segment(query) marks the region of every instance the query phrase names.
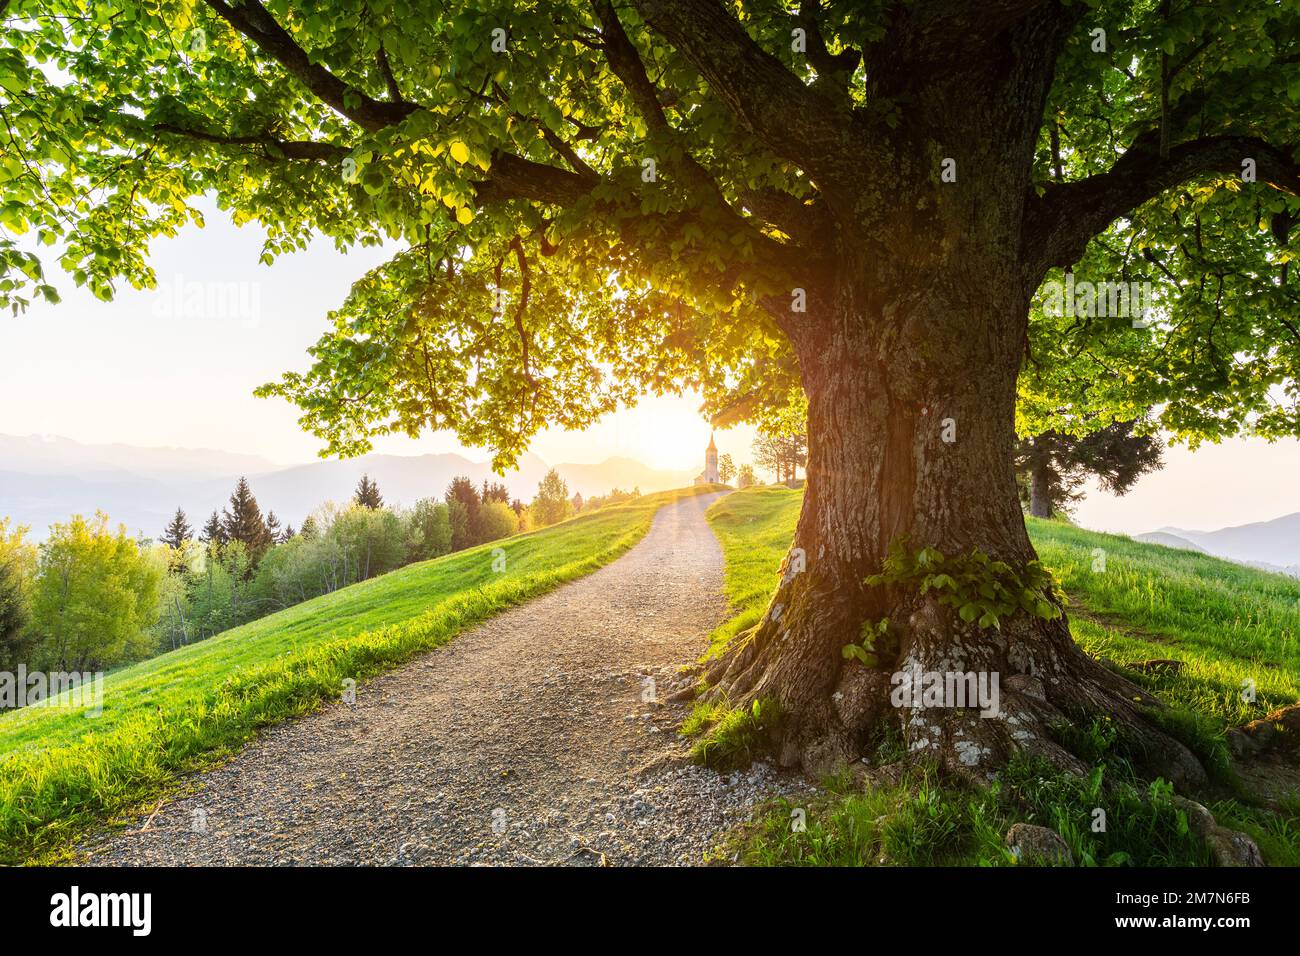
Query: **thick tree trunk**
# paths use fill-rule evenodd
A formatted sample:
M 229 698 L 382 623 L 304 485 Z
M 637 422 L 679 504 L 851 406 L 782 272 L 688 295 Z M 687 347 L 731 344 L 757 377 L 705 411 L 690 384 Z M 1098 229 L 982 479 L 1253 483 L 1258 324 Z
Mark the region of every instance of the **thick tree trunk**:
M 978 626 L 914 584 L 868 586 L 865 578 L 880 571 L 892 544 L 937 549 L 950 559 L 978 552 L 1019 572 L 1035 558 L 1022 515 L 1013 469 L 1015 385 L 1026 343 L 1029 303 L 1039 281 L 1026 267 L 1024 213 L 1053 62 L 1077 18 L 1044 4 L 1000 36 L 995 49 L 951 61 L 933 72 L 902 57 L 875 70 L 878 96 L 897 94 L 908 103 L 896 132 L 863 139 L 857 198 L 842 190 L 859 167 L 845 169 L 826 253 L 815 263 L 793 265 L 810 303 L 807 313 L 779 318 L 796 351 L 808 403 L 806 493 L 791 554 L 764 618 L 707 670 L 711 693 L 739 706 L 769 698 L 781 706 L 772 741 L 779 762 L 817 772 L 860 758 L 881 727 L 898 727 L 911 754 L 933 757 L 949 770 L 986 779 L 1016 751 L 1026 751 L 1078 772 L 1084 765 L 1057 742 L 1053 724 L 1086 725 L 1092 717 L 1107 717 L 1124 734 L 1142 768 L 1180 784 L 1200 783 L 1205 773 L 1192 754 L 1145 719 L 1144 708 L 1159 703 L 1088 657 L 1073 643 L 1064 615 L 1049 620 L 1020 611 L 1002 617 L 998 628 Z M 965 706 L 945 693 L 936 706 L 914 707 L 892 693 L 915 673 L 941 676 L 972 675 L 998 690 L 996 707 Z M 893 643 L 869 666 L 841 652 L 886 618 Z
M 1003 618 L 999 629 L 963 622 L 951 607 L 913 586 L 867 586 L 866 577 L 879 571 L 892 543 L 935 548 L 950 558 L 979 552 L 1019 570 L 1036 557 L 1024 525 L 1013 470 L 1015 382 L 1026 306 L 1011 282 L 976 289 L 955 263 L 946 281 L 938 279 L 913 301 L 879 303 L 855 280 L 842 280 L 834 295 L 834 320 L 799 350 L 809 408 L 806 495 L 790 557 L 763 621 L 733 644 L 707 675 L 715 693 L 742 707 L 757 699 L 776 700 L 782 715 L 772 739 L 778 762 L 819 773 L 862 757 L 875 733 L 890 722 L 900 730 L 910 752 L 936 757 L 947 769 L 986 779 L 1016 751 L 1025 750 L 1078 772 L 1085 767 L 1054 740 L 1053 724 L 1086 724 L 1093 717 L 1109 717 L 1148 750 L 1147 769 L 1185 785 L 1203 781 L 1203 770 L 1189 751 L 1148 723 L 1141 708 L 1159 703 L 1085 655 L 1073 642 L 1064 616 L 1048 621 L 1021 611 Z M 997 690 L 996 713 L 946 699 L 937 707 L 896 706 L 895 687 L 916 673 L 976 679 Z M 862 625 L 886 619 L 899 647 L 872 666 L 844 658 L 842 647 L 860 639 Z
M 1053 511 L 1053 504 L 1050 493 L 1050 476 L 1047 458 L 1043 452 L 1036 449 L 1032 459 L 1030 478 L 1030 514 L 1037 518 L 1051 518 Z

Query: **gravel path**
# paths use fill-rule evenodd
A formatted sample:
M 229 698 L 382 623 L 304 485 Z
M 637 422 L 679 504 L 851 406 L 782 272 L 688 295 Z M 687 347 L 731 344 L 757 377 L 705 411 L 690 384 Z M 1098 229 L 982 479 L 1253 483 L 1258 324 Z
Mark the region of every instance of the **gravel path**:
M 755 802 L 776 792 L 802 793 L 804 785 L 760 766 L 729 778 L 689 764 L 677 729 L 683 709 L 657 703 L 682 685 L 677 669 L 703 652 L 708 631 L 725 616 L 721 551 L 702 515 L 716 494 L 683 500 L 661 509 L 645 539 L 607 567 L 487 622 L 395 671 L 358 686 L 355 706 L 334 703 L 302 719 L 272 727 L 231 762 L 198 778 L 195 794 L 166 804 L 150 819 L 103 836 L 85 847 L 91 862 L 108 865 L 359 865 L 512 864 L 627 865 L 698 864 L 724 831 L 748 816 Z

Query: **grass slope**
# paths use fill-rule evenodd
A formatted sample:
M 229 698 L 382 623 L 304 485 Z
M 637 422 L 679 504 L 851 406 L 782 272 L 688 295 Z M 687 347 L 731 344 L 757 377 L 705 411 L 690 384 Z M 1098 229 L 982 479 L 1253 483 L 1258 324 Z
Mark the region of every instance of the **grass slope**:
M 345 679 L 360 680 L 443 644 L 470 626 L 612 561 L 644 537 L 659 506 L 712 489 L 705 487 L 649 495 L 547 528 L 417 564 L 321 597 L 181 649 L 108 674 L 105 680 L 102 716 L 91 719 L 79 707 L 28 708 L 0 717 L 0 862 L 13 864 L 52 856 L 92 825 L 167 791 L 179 774 L 209 765 L 247 741 L 257 729 L 309 711 L 325 700 L 340 697 Z M 504 554 L 505 572 L 492 570 L 499 549 Z
M 1202 555 L 1090 532 L 1061 523 L 1029 519 L 1029 532 L 1044 563 L 1055 572 L 1068 597 L 1072 634 L 1087 652 L 1121 664 L 1157 658 L 1183 660 L 1181 672 L 1159 676 L 1124 672 L 1171 704 L 1185 739 L 1205 755 L 1222 754 L 1221 731 L 1300 698 L 1300 581 Z M 1076 728 L 1069 744 L 1093 752 L 1096 779 L 1073 781 L 1032 766 L 1014 765 L 991 791 L 959 793 L 940 789 L 931 776 L 921 772 L 897 787 L 861 793 L 847 779 L 828 781 L 831 794 L 820 808 L 807 808 L 807 831 L 793 832 L 789 806 L 779 805 L 732 848 L 747 862 L 762 864 L 1008 864 L 1001 837 L 1010 823 L 1020 820 L 1056 827 L 1082 863 L 1158 865 L 1206 863 L 1205 849 L 1189 836 L 1165 785 L 1144 786 L 1131 779 L 1107 727 Z M 722 545 L 726 562 L 725 591 L 736 615 L 714 632 L 711 654 L 758 621 L 771 594 L 798 517 L 803 492 L 765 486 L 730 495 L 711 506 L 707 516 Z M 1222 823 L 1251 833 L 1271 864 L 1300 865 L 1300 803 L 1276 814 L 1253 805 L 1249 793 L 1211 806 Z M 1103 778 L 1113 786 L 1108 832 L 1094 834 L 1088 824 Z M 881 761 L 899 754 L 897 740 L 881 740 Z M 1242 699 L 1244 686 L 1255 688 L 1255 701 Z

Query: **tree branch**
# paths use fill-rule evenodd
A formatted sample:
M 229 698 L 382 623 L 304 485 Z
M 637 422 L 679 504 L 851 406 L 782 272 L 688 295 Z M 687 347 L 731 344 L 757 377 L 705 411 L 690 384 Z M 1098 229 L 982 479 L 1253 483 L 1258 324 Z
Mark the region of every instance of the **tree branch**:
M 401 102 L 384 102 L 348 85 L 323 66 L 314 62 L 289 34 L 257 0 L 242 0 L 237 7 L 220 0 L 204 0 L 207 4 L 236 30 L 254 43 L 263 52 L 281 64 L 286 71 L 301 82 L 324 103 L 368 131 L 373 132 L 399 122 L 419 107 L 414 104 Z
M 1255 137 L 1228 135 L 1203 137 L 1170 147 L 1166 158 L 1160 156 L 1160 132 L 1158 128 L 1142 135 L 1109 171 L 1067 184 L 1049 185 L 1044 195 L 1028 203 L 1023 247 L 1036 253 L 1028 265 L 1033 279 L 1054 266 L 1070 266 L 1081 257 L 1089 241 L 1107 228 L 1111 223 L 1167 189 L 1208 173 L 1241 174 L 1245 158 L 1255 160 L 1257 180 L 1292 195 L 1300 195 L 1300 167 L 1288 152 Z
M 290 159 L 327 160 L 338 160 L 350 154 L 350 148 L 330 143 L 314 141 L 288 141 L 280 139 L 268 133 L 238 136 L 233 136 L 197 129 L 188 128 L 170 123 L 156 123 L 151 127 L 155 131 L 183 136 L 187 138 L 219 145 L 258 146 L 278 151 Z
M 853 115 L 802 84 L 780 61 L 762 49 L 718 0 L 632 0 L 648 25 L 665 38 L 703 77 L 724 105 L 774 154 L 810 172 L 821 183 L 837 179 L 836 172 L 860 166 L 861 153 L 854 134 Z
M 797 19 L 806 32 L 808 60 L 818 75 L 816 86 L 830 85 L 839 95 L 846 90 L 851 76 L 861 59 L 861 53 L 852 49 L 846 49 L 837 54 L 830 53 L 820 28 L 820 0 L 801 0 Z

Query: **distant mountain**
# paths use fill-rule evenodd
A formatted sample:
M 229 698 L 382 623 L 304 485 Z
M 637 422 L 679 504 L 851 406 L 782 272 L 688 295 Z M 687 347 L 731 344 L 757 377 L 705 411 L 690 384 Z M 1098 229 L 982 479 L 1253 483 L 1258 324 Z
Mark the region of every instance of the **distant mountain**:
M 0 435 L 0 470 L 45 475 L 70 475 L 85 479 L 102 475 L 200 479 L 220 475 L 254 474 L 275 469 L 276 465 L 261 457 L 206 449 L 139 447 L 121 444 L 89 445 L 58 437 Z
M 1205 553 L 1204 549 L 1183 537 L 1163 531 L 1159 531 L 1144 534 L 1136 535 L 1134 539 L 1140 541 L 1160 545 L 1167 547 Z
M 1157 532 L 1177 536 L 1193 543 L 1203 550 L 1213 555 L 1244 563 L 1260 563 L 1282 568 L 1300 564 L 1300 512 L 1265 521 L 1251 523 L 1207 532 L 1165 527 Z
M 517 469 L 502 477 L 494 474 L 488 462 L 475 462 L 455 453 L 406 456 L 374 454 L 347 460 L 330 459 L 281 468 L 262 458 L 201 449 L 139 448 L 123 445 L 85 445 L 60 438 L 0 436 L 0 514 L 32 527 L 32 538 L 43 539 L 50 524 L 78 513 L 89 515 L 100 509 L 131 532 L 156 537 L 177 506 L 184 508 L 196 529 L 213 510 L 224 507 L 237 477 L 246 475 L 264 511 L 274 510 L 281 521 L 297 525 L 323 502 L 349 500 L 362 473 L 375 478 L 387 503 L 406 506 L 423 497 L 441 497 L 452 478 L 464 474 L 480 485 L 484 480 L 504 483 L 515 497 L 531 501 L 550 465 L 531 452 L 522 455 Z M 562 464 L 554 466 L 571 490 L 586 497 L 604 494 L 616 487 L 645 493 L 690 485 L 696 472 L 653 469 L 633 459 L 615 457 L 598 464 Z

